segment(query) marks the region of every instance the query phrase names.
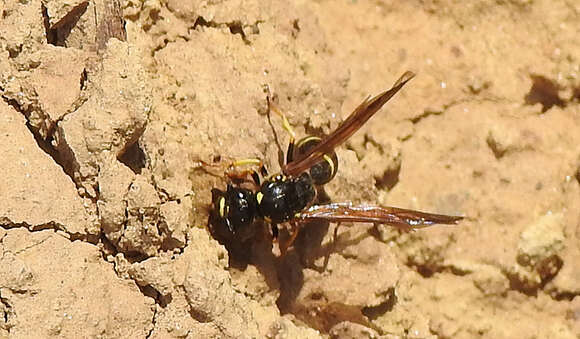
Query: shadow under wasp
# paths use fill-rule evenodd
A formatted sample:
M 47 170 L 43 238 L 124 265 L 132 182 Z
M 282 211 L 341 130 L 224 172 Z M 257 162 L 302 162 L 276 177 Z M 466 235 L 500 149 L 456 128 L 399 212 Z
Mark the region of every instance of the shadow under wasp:
M 225 191 L 216 188 L 212 189 L 212 202 L 209 222 L 215 234 L 234 240 L 242 240 L 255 232 L 256 221 L 263 220 L 270 224 L 273 239 L 278 240 L 278 225 L 286 225 L 290 227 L 291 233 L 288 240 L 279 244 L 282 255 L 292 245 L 302 225 L 310 221 L 321 220 L 335 223 L 350 222 L 360 222 L 391 225 L 405 231 L 409 231 L 435 224 L 455 224 L 464 217 L 429 213 L 401 208 L 363 204 L 357 205 L 347 202 L 316 204 L 317 189 L 334 178 L 338 168 L 338 160 L 334 149 L 349 138 L 363 125 L 416 75 L 408 70 L 394 84 L 391 88 L 373 97 L 368 97 L 330 134 L 322 138 L 309 135 L 295 142 L 295 134 L 285 116 L 271 101 L 268 94 L 268 105 L 269 113 L 273 111 L 282 118 L 284 129 L 291 135 L 285 161 L 279 173 L 270 176 L 262 161 L 258 159 L 247 159 L 231 162 L 226 175 L 230 180 Z M 256 165 L 260 170 L 238 170 L 241 166 Z M 251 187 L 242 187 L 241 181 L 249 182 Z

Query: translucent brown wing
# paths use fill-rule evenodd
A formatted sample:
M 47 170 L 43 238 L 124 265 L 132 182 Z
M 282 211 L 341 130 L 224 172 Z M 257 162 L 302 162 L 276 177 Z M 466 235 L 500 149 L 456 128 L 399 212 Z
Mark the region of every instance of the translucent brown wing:
M 385 207 L 362 204 L 363 205 L 354 205 L 349 202 L 344 203 L 333 203 L 313 206 L 297 215 L 298 220 L 306 221 L 313 220 L 325 220 L 331 222 L 361 222 L 383 224 L 393 226 L 406 231 L 426 227 L 435 224 L 456 224 L 464 218 L 460 216 L 453 216 L 429 213 L 414 210 L 385 206 Z
M 320 161 L 324 154 L 329 153 L 336 147 L 342 143 L 355 133 L 362 126 L 411 79 L 416 75 L 408 70 L 396 81 L 392 88 L 372 98 L 365 99 L 350 115 L 346 120 L 342 122 L 336 130 L 329 135 L 323 138 L 321 142 L 307 152 L 299 156 L 298 158 L 284 166 L 283 171 L 286 175 L 293 176 L 300 174 Z

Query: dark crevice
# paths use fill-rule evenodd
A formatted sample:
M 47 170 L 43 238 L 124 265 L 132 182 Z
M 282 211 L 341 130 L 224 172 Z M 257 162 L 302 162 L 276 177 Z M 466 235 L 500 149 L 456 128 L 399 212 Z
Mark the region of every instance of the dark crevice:
M 580 293 L 566 292 L 560 292 L 552 295 L 552 298 L 557 301 L 572 301 L 572 300 L 580 295 Z
M 387 169 L 383 174 L 382 177 L 375 177 L 375 186 L 379 189 L 385 189 L 389 191 L 394 188 L 399 181 L 399 177 L 402 165 L 400 161 L 398 161 L 395 167 Z
M 387 313 L 392 311 L 398 300 L 394 288 L 389 288 L 387 295 L 387 299 L 383 302 L 376 306 L 364 307 L 361 312 L 368 318 L 372 321 Z
M 12 306 L 9 302 L 7 298 L 5 298 L 0 295 L 0 302 L 3 306 L 3 310 L 2 311 L 3 315 L 2 320 L 3 318 L 4 325 L 1 327 L 4 328 L 9 333 L 12 326 L 9 323 L 14 313 Z
M 152 286 L 148 284 L 145 285 L 139 284 L 139 282 L 133 279 L 141 292 L 145 296 L 152 298 L 156 304 L 165 309 L 170 302 L 171 304 L 172 298 L 171 294 L 165 296 Z
M 131 264 L 140 263 L 152 257 L 153 256 L 134 250 L 125 249 L 120 245 L 115 243 L 106 237 L 104 234 L 101 238 L 107 238 L 109 244 L 114 248 L 112 250 L 114 254 L 122 253 L 127 261 Z M 126 221 L 123 225 L 123 234 L 119 237 L 119 241 L 125 237 L 125 231 L 127 226 Z
M 9 53 L 9 58 L 13 59 L 18 57 L 18 56 L 22 51 L 23 45 L 21 44 L 18 45 L 9 47 L 7 49 Z
M 520 292 L 528 296 L 536 297 L 538 292 L 539 287 L 537 284 L 526 281 L 521 279 L 518 275 L 507 272 L 506 276 L 509 282 L 509 289 Z
M 296 19 L 292 21 L 292 26 L 293 30 L 291 33 L 292 37 L 296 39 L 301 30 L 299 23 L 299 19 Z
M 6 96 L 3 95 L 2 98 L 6 103 L 7 104 L 12 107 L 18 112 L 22 114 L 26 117 L 28 117 L 30 113 L 31 112 L 26 112 L 21 106 L 16 99 L 10 98 Z
M 430 278 L 439 273 L 444 273 L 453 275 L 461 277 L 466 276 L 474 272 L 471 270 L 462 269 L 452 265 L 445 265 L 438 260 L 432 262 L 422 263 L 417 263 L 412 261 L 412 259 L 406 263 L 406 266 L 414 270 L 418 273 L 425 278 Z
M 241 22 L 237 21 L 229 24 L 227 24 L 231 33 L 234 34 L 240 34 L 241 37 L 245 44 L 250 44 L 250 42 L 247 38 L 242 26 Z
M 578 87 L 574 87 L 572 90 L 572 100 L 578 102 L 580 102 L 580 86 Z
M 158 291 L 150 285 L 141 285 L 135 281 L 136 284 L 142 294 L 155 300 L 156 304 L 160 295 Z
M 542 114 L 554 106 L 564 107 L 565 103 L 559 96 L 559 86 L 551 80 L 543 76 L 531 74 L 531 78 L 533 83 L 531 88 L 525 99 L 525 104 L 532 105 L 539 103 L 542 105 Z
M 555 278 L 563 265 L 563 260 L 557 255 L 553 255 L 547 258 L 546 258 L 532 267 L 526 266 L 539 274 L 540 279 L 539 283 L 531 279 L 527 279 L 514 272 L 504 272 L 504 275 L 508 278 L 510 285 L 510 289 L 517 291 L 529 296 L 537 296 L 538 291 L 544 290 L 547 284 Z
M 136 174 L 141 174 L 142 170 L 146 167 L 146 156 L 139 144 L 139 142 L 134 142 L 131 146 L 126 149 L 124 153 L 121 154 L 118 158 L 119 161 L 124 164 L 128 167 Z
M 50 124 L 47 129 L 49 134 L 45 137 L 42 136 L 38 129 L 30 124 L 29 118 L 32 113 L 32 106 L 26 109 L 19 104 L 17 100 L 3 96 L 2 97 L 5 102 L 25 117 L 27 121 L 25 125 L 31 133 L 40 149 L 53 159 L 54 162 L 59 165 L 68 176 L 77 184 L 74 179 L 73 175 L 71 171 L 72 166 L 67 166 L 65 159 L 53 145 L 54 139 L 54 131 L 58 122 L 59 121 Z
M 136 263 L 140 263 L 152 257 L 150 256 L 142 253 L 135 250 L 124 250 L 122 249 L 118 251 L 122 253 L 123 253 L 127 261 L 132 264 Z
M 423 113 L 410 119 L 410 121 L 414 124 L 416 124 L 420 122 L 421 120 L 426 118 L 432 115 L 440 115 L 442 114 L 444 110 L 437 111 L 433 110 L 424 110 Z
M 77 241 L 77 240 L 94 244 L 97 244 L 100 236 L 97 234 L 91 234 L 75 233 L 65 232 L 69 235 L 69 239 L 72 243 L 72 241 Z
M 47 230 L 60 231 L 67 234 L 68 238 L 71 242 L 78 240 L 86 242 L 94 243 L 98 243 L 98 236 L 89 234 L 75 233 L 71 232 L 66 229 L 65 225 L 52 221 L 46 223 L 33 225 L 26 222 L 14 222 L 8 218 L 4 217 L 0 217 L 0 227 L 5 229 L 20 228 L 24 228 L 31 232 L 37 232 Z
M 80 90 L 82 91 L 86 90 L 87 86 L 88 78 L 88 73 L 86 67 L 82 72 L 80 78 Z
M 449 266 L 447 272 L 449 272 L 456 276 L 466 276 L 473 273 L 473 271 L 469 269 L 466 269 L 455 266 Z
M 198 28 L 199 26 L 208 27 L 213 27 L 210 23 L 201 16 L 198 16 L 198 17 L 195 22 L 193 26 L 193 28 L 194 30 Z
M 436 274 L 436 273 L 440 273 L 444 271 L 444 268 L 439 266 L 431 265 L 416 265 L 415 268 L 416 272 L 420 274 L 421 276 L 425 278 L 429 278 Z
M 145 338 L 147 339 L 151 337 L 153 334 L 155 330 L 155 326 L 157 321 L 157 316 L 158 312 L 156 307 L 153 311 L 153 316 L 151 322 L 152 320 L 152 327 L 150 331 L 147 334 Z
M 438 259 L 431 257 L 432 260 L 425 262 L 421 260 L 419 262 L 412 257 L 409 257 L 405 265 L 409 268 L 416 271 L 418 273 L 424 278 L 431 278 L 436 274 L 445 272 L 451 274 L 455 274 L 452 268 L 448 266 L 442 265 L 442 259 Z
M 419 115 L 409 119 L 408 120 L 415 124 L 419 123 L 420 121 L 433 115 L 440 115 L 452 107 L 456 105 L 468 102 L 468 100 L 464 98 L 459 98 L 461 99 L 453 100 L 450 102 L 443 105 L 441 109 L 436 110 L 432 109 L 426 109 Z
M 501 159 L 506 153 L 507 149 L 501 147 L 493 137 L 490 133 L 486 139 L 486 142 L 489 148 L 491 149 L 494 156 L 497 160 Z
M 547 258 L 546 258 L 539 263 L 535 268 L 541 278 L 540 288 L 543 289 L 546 285 L 548 283 L 554 279 L 562 267 L 563 265 L 563 260 L 557 255 L 553 255 Z
M 246 32 L 248 31 L 251 35 L 256 35 L 260 33 L 259 24 L 263 22 L 259 20 L 252 24 L 244 24 L 240 21 L 236 20 L 229 22 L 224 23 L 220 23 L 212 21 L 208 21 L 200 15 L 196 20 L 193 26 L 194 31 L 199 27 L 220 28 L 224 27 L 228 27 L 231 34 L 239 34 L 246 45 L 250 45 L 251 41 L 249 40 Z
M 55 45 L 54 44 L 54 43 L 57 39 L 56 38 L 56 32 L 50 29 L 50 18 L 49 16 L 47 7 L 42 2 L 41 7 L 41 11 L 43 19 L 43 24 L 47 41 L 47 43 Z
M 72 179 L 71 173 L 69 173 L 63 163 L 59 153 L 52 145 L 53 139 L 52 135 L 48 136 L 46 139 L 42 138 L 36 129 L 27 121 L 26 126 L 29 130 L 33 136 L 36 142 L 40 149 L 50 156 L 56 164 L 57 163 Z
M 102 247 L 100 247 L 100 251 L 104 260 L 107 261 L 107 258 L 110 254 L 110 256 L 115 257 L 119 252 L 117 248 L 113 242 L 107 237 L 105 233 L 101 233 L 100 236 L 100 244 L 102 244 Z M 99 213 L 97 210 L 97 215 L 99 215 Z
M 171 294 L 167 295 L 159 294 L 159 298 L 157 300 L 156 298 L 156 303 L 161 306 L 159 307 L 166 308 L 172 301 L 172 296 Z
M 143 18 L 142 23 L 143 21 L 143 25 L 142 28 L 145 33 L 149 33 L 152 27 L 156 25 L 159 21 L 164 19 L 164 17 L 162 17 L 160 12 L 160 8 L 151 8 L 148 12 L 148 18 Z M 135 19 L 129 19 L 136 22 L 138 19 L 139 14 L 135 14 Z M 135 12 L 138 13 L 144 13 L 142 12 Z
M 56 121 L 52 121 L 43 111 L 38 103 L 22 105 L 15 99 L 2 95 L 2 99 L 10 106 L 25 117 L 26 121 L 26 126 L 31 133 L 40 149 L 53 159 L 54 162 L 61 167 L 64 173 L 71 178 L 77 189 L 82 188 L 82 185 L 75 178 L 74 172 L 78 167 L 74 156 L 66 144 L 57 146 L 55 142 L 55 134 L 59 124 L 65 117 L 74 112 L 77 108 L 81 106 L 84 101 L 78 99 L 75 105 L 75 109 L 60 116 Z M 38 111 L 42 121 L 41 127 L 34 126 L 30 123 L 31 119 Z M 80 79 L 80 87 L 88 85 L 88 76 L 86 68 L 81 74 Z M 96 203 L 95 197 L 85 196 L 89 198 Z

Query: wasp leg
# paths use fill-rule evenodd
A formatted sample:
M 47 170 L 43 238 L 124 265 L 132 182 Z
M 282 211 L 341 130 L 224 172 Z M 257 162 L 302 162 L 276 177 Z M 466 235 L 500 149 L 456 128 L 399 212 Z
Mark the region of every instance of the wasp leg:
M 273 242 L 277 242 L 278 240 L 279 233 L 279 229 L 277 224 L 272 223 L 271 226 L 272 236 Z
M 250 176 L 257 187 L 260 187 L 260 177 L 257 171 L 253 169 L 238 170 L 237 168 L 242 166 L 253 165 L 258 166 L 260 173 L 263 177 L 268 177 L 268 172 L 262 160 L 255 158 L 248 158 L 234 161 L 229 165 L 226 171 L 226 175 L 231 179 L 246 180 Z
M 199 159 L 195 161 L 196 163 L 194 169 L 200 169 L 204 171 L 206 173 L 216 177 L 223 177 L 224 167 L 222 164 L 217 163 L 210 163 L 200 159 Z M 221 167 L 220 173 L 219 174 L 215 173 L 209 169 L 219 168 Z
M 334 231 L 333 240 L 333 248 L 337 246 L 336 245 L 338 238 L 338 230 L 342 223 L 338 222 L 335 227 Z
M 300 229 L 295 221 L 290 221 L 291 229 L 292 227 L 292 232 L 289 239 L 284 243 L 280 243 L 280 252 L 283 257 L 286 253 L 289 247 L 293 244 L 296 239 Z
M 267 98 L 269 111 L 277 114 L 282 120 L 282 124 L 283 128 L 287 131 L 290 136 L 290 139 L 286 155 L 286 164 L 287 164 L 293 161 L 293 157 L 295 141 L 296 135 L 284 113 L 282 112 L 276 104 L 271 101 L 269 95 Z

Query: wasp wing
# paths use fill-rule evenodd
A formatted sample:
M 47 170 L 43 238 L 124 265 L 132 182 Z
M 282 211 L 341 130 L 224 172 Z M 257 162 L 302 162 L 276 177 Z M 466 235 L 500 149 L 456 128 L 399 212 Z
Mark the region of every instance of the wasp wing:
M 408 231 L 429 226 L 435 224 L 457 224 L 464 217 L 429 213 L 413 210 L 387 206 L 383 207 L 363 204 L 359 205 L 354 205 L 348 202 L 346 203 L 333 203 L 321 205 L 315 205 L 300 213 L 296 218 L 303 221 L 318 220 L 325 220 L 331 222 L 361 222 L 383 224 L 393 226 L 405 231 Z
M 286 175 L 293 176 L 300 174 L 320 161 L 324 154 L 329 153 L 355 133 L 363 125 L 410 80 L 416 75 L 408 70 L 396 81 L 392 88 L 372 98 L 368 97 L 352 112 L 346 120 L 342 122 L 336 130 L 321 140 L 321 142 L 307 152 L 299 156 L 298 158 L 284 166 L 283 171 Z

